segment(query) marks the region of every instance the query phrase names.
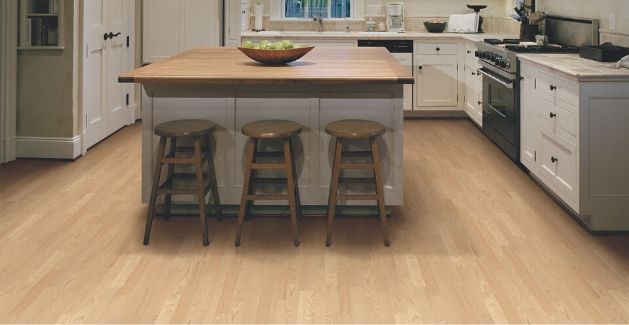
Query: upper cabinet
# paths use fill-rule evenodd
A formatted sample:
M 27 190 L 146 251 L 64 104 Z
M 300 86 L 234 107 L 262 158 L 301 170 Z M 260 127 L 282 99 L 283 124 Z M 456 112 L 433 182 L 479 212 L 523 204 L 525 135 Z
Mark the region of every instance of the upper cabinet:
M 223 32 L 222 23 L 223 14 L 222 1 L 216 0 L 143 0 L 143 63 L 152 63 L 169 57 L 180 52 L 197 47 L 206 46 L 218 46 L 222 45 Z

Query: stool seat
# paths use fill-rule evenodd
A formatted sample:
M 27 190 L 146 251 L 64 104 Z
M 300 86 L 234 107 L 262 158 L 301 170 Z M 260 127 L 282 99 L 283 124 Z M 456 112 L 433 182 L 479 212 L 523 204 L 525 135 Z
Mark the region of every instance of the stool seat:
M 216 124 L 206 120 L 198 119 L 187 119 L 185 120 L 178 120 L 161 123 L 155 127 L 155 134 L 159 136 L 173 138 L 171 137 L 184 138 L 202 136 L 212 132 L 216 128 Z
M 264 120 L 262 121 L 258 121 L 246 124 L 242 129 L 242 133 L 250 138 L 261 139 L 276 139 L 289 138 L 302 132 L 302 126 L 294 122 L 283 120 Z
M 360 139 L 366 139 L 382 135 L 386 132 L 385 126 L 377 122 L 363 120 L 350 119 L 346 120 L 342 120 L 330 123 L 326 128 L 326 132 L 331 135 L 339 138 Z

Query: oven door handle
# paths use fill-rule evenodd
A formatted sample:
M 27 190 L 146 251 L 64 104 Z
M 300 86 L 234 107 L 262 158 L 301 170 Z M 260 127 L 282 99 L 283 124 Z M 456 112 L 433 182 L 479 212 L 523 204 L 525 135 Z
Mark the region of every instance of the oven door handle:
M 480 73 L 494 81 L 498 83 L 507 89 L 513 89 L 513 83 L 508 83 L 498 78 L 492 74 L 483 70 L 484 69 L 479 69 Z
M 487 104 L 487 106 L 498 114 L 503 118 L 506 118 L 506 114 L 505 114 L 498 109 L 492 105 L 491 104 Z

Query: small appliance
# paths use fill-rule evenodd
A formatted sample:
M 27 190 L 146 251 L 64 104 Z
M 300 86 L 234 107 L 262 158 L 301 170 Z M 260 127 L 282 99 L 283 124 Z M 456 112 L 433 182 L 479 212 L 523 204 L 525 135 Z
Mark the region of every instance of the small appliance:
M 405 33 L 404 3 L 389 3 L 386 5 L 387 21 L 387 31 L 392 32 Z

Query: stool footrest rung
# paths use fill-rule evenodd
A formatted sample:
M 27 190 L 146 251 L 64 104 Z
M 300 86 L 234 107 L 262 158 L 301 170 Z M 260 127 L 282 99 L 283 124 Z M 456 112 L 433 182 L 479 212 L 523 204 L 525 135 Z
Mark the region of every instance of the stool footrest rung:
M 173 188 L 170 182 L 165 182 L 156 190 L 156 194 L 160 195 L 183 195 L 185 194 L 196 195 L 199 189 L 195 187 L 187 188 Z M 207 194 L 211 189 L 214 182 L 210 181 L 204 186 L 204 193 Z
M 336 201 L 365 201 L 378 200 L 379 196 L 374 194 L 370 194 L 368 195 L 337 195 L 336 199 L 338 200 Z
M 374 168 L 374 164 L 370 163 L 341 163 L 339 166 L 340 169 L 358 169 L 373 170 Z
M 254 194 L 250 194 L 246 196 L 248 201 L 265 200 L 275 201 L 284 200 L 289 200 L 289 198 L 287 194 L 260 194 L 258 195 Z
M 194 165 L 196 162 L 193 154 L 192 156 L 189 155 L 183 155 L 175 156 L 177 155 L 168 154 L 161 159 L 161 163 L 164 164 L 168 163 L 169 164 L 190 164 Z M 202 153 L 201 156 L 201 162 L 202 164 L 208 160 L 209 156 L 207 153 Z
M 250 167 L 254 170 L 266 170 L 277 169 L 286 169 L 286 165 L 283 163 L 253 163 Z

